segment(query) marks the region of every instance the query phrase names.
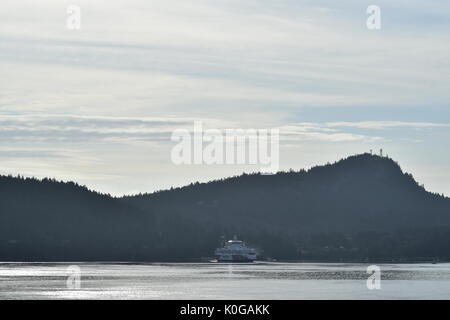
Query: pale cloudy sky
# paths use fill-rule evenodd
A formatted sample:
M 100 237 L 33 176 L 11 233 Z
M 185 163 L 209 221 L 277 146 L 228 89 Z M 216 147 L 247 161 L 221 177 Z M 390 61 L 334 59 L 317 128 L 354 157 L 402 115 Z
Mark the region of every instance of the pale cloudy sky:
M 450 195 L 450 2 L 446 0 L 379 0 L 373 1 L 349 0 L 238 0 L 151 1 L 147 0 L 2 0 L 0 16 L 0 172 L 77 181 L 91 188 L 116 195 L 150 191 L 228 176 L 255 170 L 253 166 L 176 166 L 170 161 L 171 131 L 180 128 L 192 128 L 194 120 L 201 120 L 208 128 L 279 128 L 281 133 L 280 161 L 282 169 L 298 169 L 334 161 L 349 155 L 382 148 L 429 190 Z M 382 30 L 368 30 L 366 8 L 372 4 L 381 6 Z M 81 7 L 81 30 L 70 30 L 66 28 L 67 7 L 72 4 Z

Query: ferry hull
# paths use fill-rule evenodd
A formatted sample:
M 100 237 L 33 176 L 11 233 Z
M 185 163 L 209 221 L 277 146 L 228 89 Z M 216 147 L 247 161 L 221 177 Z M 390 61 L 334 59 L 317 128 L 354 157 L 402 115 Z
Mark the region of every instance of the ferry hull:
M 250 263 L 255 261 L 256 260 L 248 259 L 243 259 L 229 260 L 221 259 L 217 259 L 217 262 L 220 263 Z

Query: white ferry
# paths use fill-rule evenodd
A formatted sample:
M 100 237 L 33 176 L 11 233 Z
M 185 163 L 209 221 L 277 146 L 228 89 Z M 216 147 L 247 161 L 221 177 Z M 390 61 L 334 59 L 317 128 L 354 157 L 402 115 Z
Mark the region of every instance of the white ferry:
M 216 258 L 218 262 L 251 262 L 255 261 L 257 256 L 256 252 L 253 248 L 247 247 L 243 241 L 237 240 L 230 240 L 225 243 L 223 247 L 216 249 L 215 254 Z

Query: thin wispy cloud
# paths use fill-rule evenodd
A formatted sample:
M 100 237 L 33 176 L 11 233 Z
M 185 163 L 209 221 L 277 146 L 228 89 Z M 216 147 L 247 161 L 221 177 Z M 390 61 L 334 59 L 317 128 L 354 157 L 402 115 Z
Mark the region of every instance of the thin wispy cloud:
M 235 123 L 218 119 L 178 118 L 149 118 L 115 117 L 55 115 L 40 116 L 30 115 L 0 115 L 0 136 L 5 140 L 36 142 L 63 142 L 93 143 L 106 140 L 126 143 L 126 141 L 161 142 L 171 143 L 170 137 L 174 130 L 183 129 L 193 133 L 194 121 L 201 121 L 205 126 L 205 130 L 212 128 L 222 130 L 239 128 L 239 123 Z M 362 139 L 373 140 L 380 139 L 375 136 L 368 136 L 349 133 L 334 127 L 352 127 L 348 122 L 342 125 L 332 123 L 299 123 L 270 128 L 280 130 L 280 136 L 281 142 L 288 141 L 328 141 L 332 142 L 362 140 Z M 359 128 L 365 128 L 363 123 L 354 123 L 353 127 Z
M 412 122 L 390 121 L 364 121 L 360 122 L 328 122 L 321 124 L 327 128 L 344 128 L 371 129 L 402 128 L 445 128 L 450 127 L 450 124 L 444 123 L 420 122 Z M 305 123 L 303 124 L 298 124 L 301 126 L 308 126 L 312 123 Z

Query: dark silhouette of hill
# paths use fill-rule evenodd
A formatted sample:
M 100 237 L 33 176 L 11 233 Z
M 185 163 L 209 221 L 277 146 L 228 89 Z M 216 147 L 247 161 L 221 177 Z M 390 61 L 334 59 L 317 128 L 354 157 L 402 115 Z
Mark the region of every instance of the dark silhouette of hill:
M 90 191 L 86 188 L 72 183 L 64 183 L 48 179 L 40 180 L 28 178 L 17 178 L 1 176 L 0 181 L 0 259 L 4 261 L 24 260 L 33 261 L 66 260 L 111 260 L 130 259 L 136 250 L 146 240 L 141 238 L 145 231 L 138 223 L 144 218 L 149 220 L 143 213 L 119 200 Z
M 417 183 L 411 175 L 403 172 L 397 163 L 391 159 L 367 154 L 362 154 L 308 170 L 281 172 L 275 175 L 248 174 L 207 183 L 195 183 L 185 187 L 148 194 L 116 198 L 96 193 L 72 183 L 8 177 L 0 177 L 1 202 L 0 207 L 0 260 L 121 260 L 176 261 L 195 260 L 202 256 L 210 256 L 223 237 L 228 238 L 236 235 L 261 249 L 262 255 L 280 259 L 317 259 L 334 261 L 356 259 L 379 260 L 429 258 L 450 259 L 450 199 L 427 191 Z

